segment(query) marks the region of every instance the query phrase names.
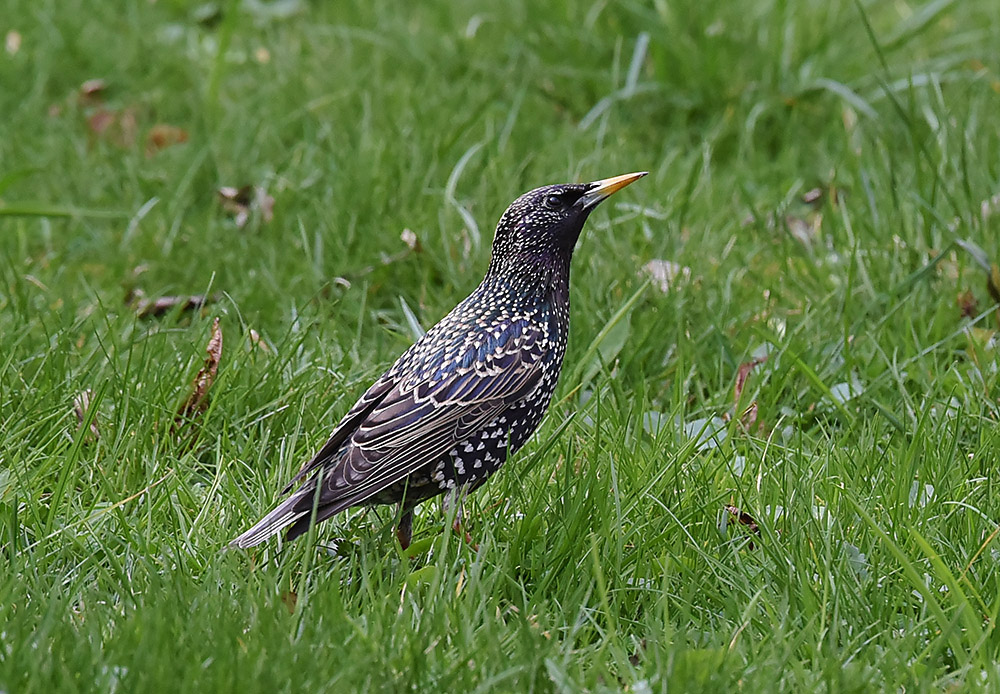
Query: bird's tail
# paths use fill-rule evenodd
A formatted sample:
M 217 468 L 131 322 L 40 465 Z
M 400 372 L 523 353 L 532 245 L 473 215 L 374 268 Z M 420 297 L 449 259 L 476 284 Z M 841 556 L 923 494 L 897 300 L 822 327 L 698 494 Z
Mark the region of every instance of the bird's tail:
M 306 484 L 281 503 L 248 530 L 234 539 L 229 543 L 230 547 L 245 549 L 262 543 L 297 521 L 308 517 L 311 513 L 314 485 Z

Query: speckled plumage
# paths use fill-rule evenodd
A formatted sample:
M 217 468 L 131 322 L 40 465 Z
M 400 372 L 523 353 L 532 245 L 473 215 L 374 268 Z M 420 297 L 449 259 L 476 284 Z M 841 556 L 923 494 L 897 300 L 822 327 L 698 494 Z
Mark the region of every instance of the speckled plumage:
M 304 465 L 284 491 L 305 480 L 292 494 L 252 528 L 230 543 L 240 547 L 254 546 L 286 528 L 288 540 L 303 534 L 312 522 L 319 522 L 352 506 L 397 503 L 403 508 L 399 536 L 404 545 L 409 542 L 410 513 L 418 503 L 446 492 L 462 493 L 476 489 L 528 440 L 546 412 L 561 370 L 569 329 L 569 270 L 573 250 L 586 218 L 601 200 L 645 174 L 640 172 L 586 184 L 564 184 L 541 187 L 522 195 L 506 210 L 498 223 L 489 268 L 481 284 L 412 346 L 376 381 L 343 418 L 320 451 Z

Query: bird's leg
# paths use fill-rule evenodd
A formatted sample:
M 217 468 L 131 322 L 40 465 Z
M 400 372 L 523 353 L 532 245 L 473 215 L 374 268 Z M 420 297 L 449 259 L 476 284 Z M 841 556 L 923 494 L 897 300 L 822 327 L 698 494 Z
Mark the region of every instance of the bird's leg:
M 446 518 L 453 504 L 457 504 L 452 528 L 473 550 L 478 551 L 478 545 L 474 543 L 472 537 L 463 527 L 462 523 L 464 514 L 463 511 L 463 502 L 468 490 L 466 486 L 455 488 L 451 490 L 442 497 L 441 506 L 442 513 Z
M 396 529 L 396 537 L 402 549 L 405 550 L 409 547 L 412 539 L 412 531 L 413 515 L 412 510 L 405 509 L 400 504 L 400 510 L 401 514 Z

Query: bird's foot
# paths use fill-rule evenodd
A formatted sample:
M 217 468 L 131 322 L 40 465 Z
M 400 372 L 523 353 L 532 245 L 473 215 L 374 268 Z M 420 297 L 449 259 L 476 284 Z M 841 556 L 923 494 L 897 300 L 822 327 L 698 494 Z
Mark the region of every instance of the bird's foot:
M 465 543 L 471 547 L 474 551 L 478 552 L 479 548 L 478 544 L 474 542 L 472 537 L 463 527 L 460 518 L 456 517 L 452 527 L 455 533 L 462 537 Z
M 410 546 L 412 539 L 412 528 L 413 516 L 412 512 L 408 511 L 403 513 L 396 528 L 396 537 L 402 549 L 405 550 Z

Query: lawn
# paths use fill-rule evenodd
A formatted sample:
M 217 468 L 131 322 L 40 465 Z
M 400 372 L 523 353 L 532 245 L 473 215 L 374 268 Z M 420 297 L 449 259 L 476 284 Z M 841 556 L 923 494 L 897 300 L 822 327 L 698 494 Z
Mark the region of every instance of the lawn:
M 1000 691 L 1000 226 L 1000 17 L 994 0 L 866 0 L 391 2 L 5 0 L 0 26 L 0 567 L 0 692 L 652 692 Z M 347 513 L 294 543 L 225 551 L 226 543 L 269 509 L 283 486 L 370 382 L 480 281 L 498 216 L 518 194 L 545 183 L 592 180 L 636 170 L 651 172 L 596 211 L 574 256 L 572 328 L 565 368 L 549 415 L 533 440 L 466 504 L 475 550 L 450 531 L 435 502 L 420 508 L 408 557 L 396 546 L 390 508 Z M 206 355 L 216 318 L 223 341 L 216 360 Z

